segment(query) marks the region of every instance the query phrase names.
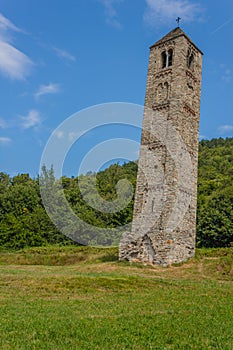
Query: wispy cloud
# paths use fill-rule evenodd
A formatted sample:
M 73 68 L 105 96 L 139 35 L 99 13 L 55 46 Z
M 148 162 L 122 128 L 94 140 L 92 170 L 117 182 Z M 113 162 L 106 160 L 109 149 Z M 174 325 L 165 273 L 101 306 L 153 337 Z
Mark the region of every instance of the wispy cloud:
M 69 132 L 68 137 L 69 141 L 76 141 L 81 135 L 85 133 L 85 131 L 71 131 L 73 132 Z
M 231 17 L 231 18 L 224 22 L 215 29 L 211 34 L 214 34 L 229 24 L 233 21 L 233 17 Z
M 224 134 L 225 134 L 229 133 L 233 131 L 233 125 L 223 125 L 218 128 L 219 133 L 223 135 Z
M 55 132 L 56 137 L 59 139 L 65 138 L 64 137 L 64 132 L 60 130 L 59 130 Z
M 29 73 L 33 64 L 31 60 L 23 53 L 11 45 L 6 42 L 2 41 L 0 41 L 0 71 L 6 76 L 13 79 L 24 80 Z
M 106 23 L 111 26 L 116 28 L 117 29 L 122 29 L 122 25 L 119 20 L 118 18 L 118 14 L 116 9 L 115 6 L 125 1 L 123 0 L 99 0 L 102 4 L 104 7 L 104 11 L 106 19 Z
M 0 13 L 0 35 L 1 37 L 2 33 L 5 33 L 5 35 L 8 35 L 10 29 L 11 30 L 16 32 L 20 32 L 22 30 L 20 29 L 16 26 L 8 19 L 5 17 Z
M 230 83 L 232 80 L 232 71 L 230 69 L 226 69 L 224 72 L 224 74 L 222 76 L 222 80 L 227 83 Z
M 32 109 L 34 110 L 30 110 L 28 114 L 26 116 L 22 116 L 20 117 L 22 121 L 21 126 L 24 129 L 34 128 L 40 125 L 42 120 L 41 121 L 41 117 L 39 111 Z
M 41 85 L 38 90 L 34 95 L 37 99 L 38 98 L 41 96 L 49 94 L 55 94 L 60 92 L 60 84 L 48 83 L 50 84 L 45 85 Z
M 3 129 L 7 128 L 7 124 L 5 120 L 1 118 L 0 119 L 0 128 Z
M 72 131 L 67 134 L 63 131 L 61 130 L 57 130 L 54 135 L 59 139 L 63 139 L 65 138 L 72 142 L 77 140 L 83 133 L 82 131 Z
M 222 75 L 221 76 L 222 80 L 226 83 L 230 83 L 232 80 L 232 73 L 231 69 L 228 68 L 227 65 L 223 64 L 221 64 L 220 67 L 222 71 Z
M 60 58 L 70 61 L 74 61 L 72 62 L 76 61 L 75 55 L 74 57 L 72 54 L 65 50 L 60 49 L 56 47 L 53 47 L 53 49 L 59 58 Z
M 0 137 L 0 144 L 1 144 L 5 145 L 10 143 L 12 140 L 11 138 L 7 137 Z
M 17 27 L 9 20 L 0 13 L 0 72 L 4 75 L 12 79 L 16 79 L 21 80 L 25 79 L 30 72 L 33 65 L 33 63 L 30 58 L 11 44 L 11 32 L 20 32 L 21 30 Z
M 188 0 L 145 0 L 147 5 L 146 10 L 144 15 L 144 19 L 147 24 L 153 26 L 157 26 L 162 23 L 166 23 L 175 22 L 175 17 L 180 16 L 185 22 L 191 22 L 198 19 L 203 9 L 199 3 Z

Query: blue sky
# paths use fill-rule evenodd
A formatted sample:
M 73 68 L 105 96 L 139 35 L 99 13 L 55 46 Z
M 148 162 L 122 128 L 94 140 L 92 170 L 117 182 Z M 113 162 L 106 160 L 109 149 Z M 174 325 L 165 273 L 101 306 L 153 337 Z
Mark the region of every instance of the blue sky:
M 233 4 L 232 0 L 215 1 L 167 0 L 53 0 L 0 0 L 0 153 L 1 171 L 14 175 L 20 173 L 28 173 L 32 176 L 38 175 L 41 156 L 49 136 L 64 120 L 76 112 L 94 105 L 111 102 L 125 102 L 143 105 L 145 92 L 149 47 L 176 26 L 175 20 L 178 15 L 182 18 L 181 27 L 204 53 L 200 134 L 201 138 L 226 137 L 233 137 Z M 118 133 L 120 137 L 126 137 L 123 131 L 115 127 L 113 131 L 107 128 L 103 128 L 101 137 L 94 133 L 83 139 L 78 148 L 73 148 L 67 158 L 64 173 L 69 176 L 77 174 L 77 163 L 84 148 L 93 147 L 93 139 L 104 140 Z M 140 140 L 140 132 L 130 130 L 136 140 Z M 62 133 L 57 133 L 57 138 L 63 138 Z M 131 159 L 137 158 L 133 153 Z M 91 138 L 91 146 L 87 146 Z

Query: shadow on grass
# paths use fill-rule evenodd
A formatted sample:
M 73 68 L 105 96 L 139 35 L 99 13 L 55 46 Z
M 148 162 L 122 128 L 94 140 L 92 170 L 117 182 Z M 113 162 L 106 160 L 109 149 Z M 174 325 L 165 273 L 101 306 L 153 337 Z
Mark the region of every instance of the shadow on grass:
M 98 259 L 102 262 L 114 262 L 118 261 L 118 254 L 108 254 L 110 255 L 105 255 L 99 258 L 101 259 Z

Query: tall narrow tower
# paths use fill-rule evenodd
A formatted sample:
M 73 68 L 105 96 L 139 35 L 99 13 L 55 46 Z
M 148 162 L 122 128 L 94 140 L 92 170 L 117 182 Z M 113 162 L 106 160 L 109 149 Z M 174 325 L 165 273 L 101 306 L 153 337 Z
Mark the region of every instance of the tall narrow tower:
M 141 143 L 132 227 L 131 233 L 124 233 L 120 243 L 120 259 L 126 259 L 130 261 L 139 261 L 165 265 L 184 261 L 193 256 L 195 252 L 197 188 L 198 138 L 200 110 L 200 98 L 202 67 L 202 53 L 184 32 L 178 27 L 169 33 L 151 47 L 149 63 L 142 136 Z

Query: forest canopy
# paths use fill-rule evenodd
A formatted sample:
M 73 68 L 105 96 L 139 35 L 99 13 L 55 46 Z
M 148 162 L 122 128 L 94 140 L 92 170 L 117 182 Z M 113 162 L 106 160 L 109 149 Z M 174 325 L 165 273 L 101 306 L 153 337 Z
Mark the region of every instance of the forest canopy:
M 95 203 L 97 194 L 92 192 L 93 181 L 97 181 L 98 194 L 106 201 L 114 201 L 117 197 L 116 185 L 120 180 L 127 179 L 136 188 L 137 162 L 130 162 L 122 165 L 114 164 L 96 174 L 91 173 L 71 178 L 63 176 L 59 181 L 54 178 L 53 170 L 44 168 L 42 174 L 37 179 L 33 179 L 27 174 L 22 174 L 12 177 L 0 171 L 0 248 L 5 249 L 18 249 L 31 246 L 39 246 L 51 244 L 73 244 L 73 241 L 61 233 L 51 221 L 46 212 L 41 199 L 39 182 L 52 183 L 57 183 L 58 189 L 61 182 L 67 199 L 75 213 L 84 221 L 95 227 L 113 229 L 130 223 L 132 219 L 133 205 L 133 198 L 125 208 L 115 213 L 102 212 L 95 209 L 85 201 L 79 187 L 79 181 L 82 181 L 82 186 L 90 203 Z M 229 247 L 233 241 L 233 138 L 220 138 L 200 141 L 199 148 L 197 230 L 197 247 Z M 93 233 L 93 240 L 89 244 L 112 244 L 117 245 L 122 234 L 120 230 L 118 235 L 113 242 L 107 235 L 99 237 Z M 90 234 L 83 225 L 74 229 L 84 237 Z M 59 204 L 60 192 L 56 191 L 54 201 Z M 58 204 L 57 215 L 63 217 Z

